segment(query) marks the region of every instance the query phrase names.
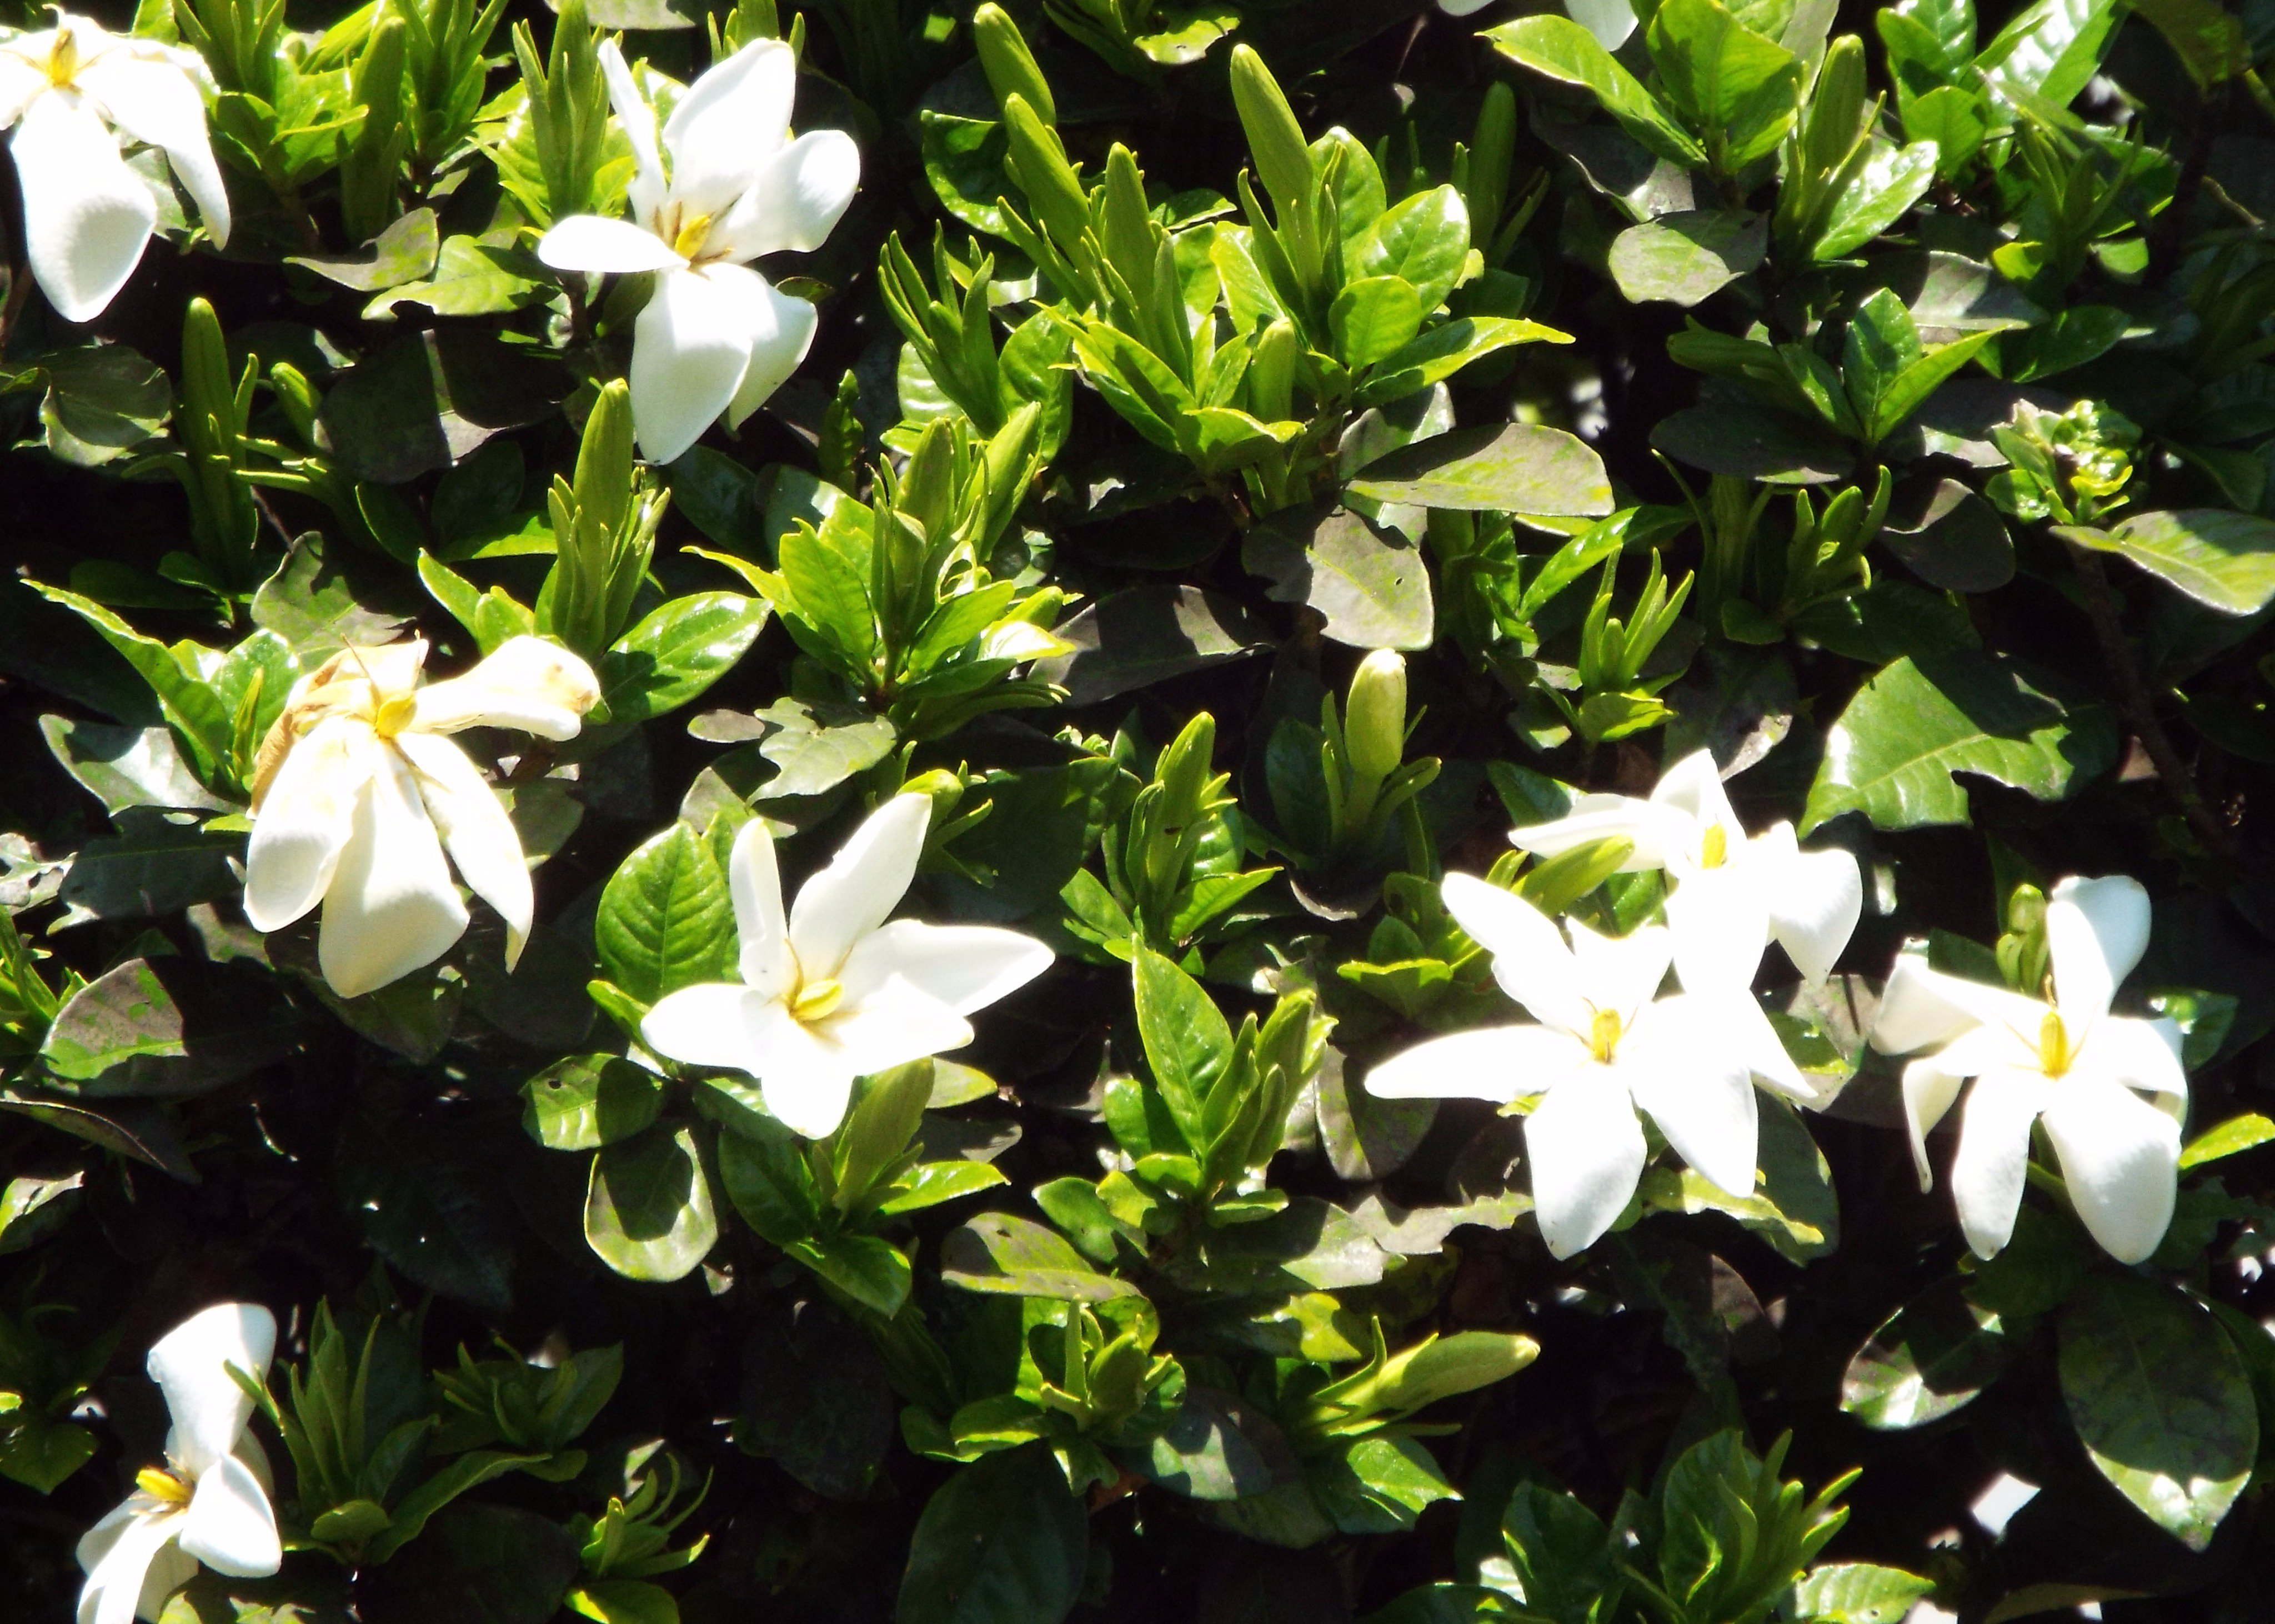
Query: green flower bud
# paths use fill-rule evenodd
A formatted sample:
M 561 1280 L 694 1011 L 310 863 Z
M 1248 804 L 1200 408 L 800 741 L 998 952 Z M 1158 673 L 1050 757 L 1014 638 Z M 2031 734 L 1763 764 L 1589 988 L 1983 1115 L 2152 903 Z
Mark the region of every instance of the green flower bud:
M 1000 107 L 1014 94 L 1023 97 L 1045 125 L 1055 125 L 1055 106 L 1049 87 L 1016 22 L 991 0 L 977 8 L 972 19 L 973 38 L 983 70 Z
M 1406 706 L 1406 673 L 1402 656 L 1392 650 L 1376 650 L 1366 657 L 1353 677 L 1347 699 L 1345 722 L 1346 757 L 1355 778 L 1377 784 L 1399 768 L 1403 755 Z

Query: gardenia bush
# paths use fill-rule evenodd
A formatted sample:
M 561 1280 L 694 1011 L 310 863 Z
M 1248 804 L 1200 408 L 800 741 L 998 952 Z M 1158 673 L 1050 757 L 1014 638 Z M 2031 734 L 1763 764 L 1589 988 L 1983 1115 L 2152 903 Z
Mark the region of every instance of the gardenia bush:
M 133 10 L 0 11 L 0 1617 L 11 1624 L 1992 1624 L 2033 1617 L 2249 1624 L 2275 1607 L 2275 8 L 2259 0 L 141 0 Z

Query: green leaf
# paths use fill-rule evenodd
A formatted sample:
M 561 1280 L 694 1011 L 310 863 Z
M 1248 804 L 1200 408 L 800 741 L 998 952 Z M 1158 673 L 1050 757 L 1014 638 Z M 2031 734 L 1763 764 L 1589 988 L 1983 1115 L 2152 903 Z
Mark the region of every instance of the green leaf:
M 1412 284 L 1395 276 L 1368 276 L 1344 285 L 1329 307 L 1329 323 L 1337 358 L 1352 368 L 1369 366 L 1398 353 L 1414 340 L 1420 329 L 1424 308 Z
M 1238 1403 L 1208 1389 L 1189 1388 L 1177 1410 L 1130 1464 L 1147 1480 L 1189 1499 L 1224 1501 L 1264 1491 L 1272 1482 L 1271 1466 L 1237 1425 Z
M 367 246 L 367 252 L 339 256 L 288 256 L 283 263 L 300 267 L 340 286 L 364 292 L 375 292 L 424 277 L 434 269 L 441 241 L 434 209 L 423 208 L 408 211 L 388 226 Z
M 1685 168 L 1705 164 L 1705 150 L 1642 85 L 1583 26 L 1566 17 L 1549 14 L 1525 17 L 1487 31 L 1485 34 L 1504 56 L 1546 77 L 1589 89 L 1629 135 L 1654 155 Z
M 1406 399 L 1454 376 L 1474 361 L 1520 344 L 1539 342 L 1557 344 L 1571 343 L 1571 336 L 1533 321 L 1498 316 L 1461 317 L 1430 329 L 1400 351 L 1378 362 L 1354 397 L 1361 406 L 1379 406 Z
M 685 824 L 676 823 L 635 850 L 612 876 L 602 893 L 594 923 L 594 943 L 605 974 L 616 986 L 647 1005 L 684 986 L 732 980 L 737 953 L 728 882 L 710 846 Z
M 1915 140 L 1907 146 L 1878 145 L 1833 201 L 1823 230 L 1808 250 L 1811 258 L 1819 261 L 1839 259 L 1861 248 L 1890 229 L 1918 200 L 1936 178 L 1939 149 L 1933 140 Z
M 718 1142 L 716 1152 L 720 1176 L 731 1203 L 754 1231 L 775 1246 L 786 1248 L 815 1234 L 821 1224 L 820 1196 L 798 1137 L 774 1119 L 737 1104 L 729 1105 L 726 1094 L 715 1090 L 699 1091 L 699 1104 L 729 1129 Z
M 2255 515 L 2214 508 L 2131 514 L 2105 532 L 2083 527 L 2055 526 L 2054 533 L 2098 550 L 2117 553 L 2201 603 L 2222 614 L 2239 616 L 2255 614 L 2275 600 L 2275 522 Z
M 784 1250 L 854 1301 L 887 1319 L 898 1313 L 909 1296 L 913 1280 L 908 1254 L 882 1237 L 871 1235 L 837 1234 L 790 1243 Z
M 27 1175 L 12 1178 L 0 1192 L 0 1255 L 23 1250 L 50 1236 L 78 1208 L 85 1175 L 73 1173 L 54 1177 Z
M 342 1125 L 333 1168 L 344 1205 L 359 1219 L 366 1239 L 388 1263 L 419 1285 L 499 1315 L 511 1302 L 512 1241 L 519 1227 L 503 1198 L 494 1151 L 457 1122 L 394 1122 L 367 1107 L 351 1114 Z
M 572 1588 L 564 1598 L 566 1607 L 597 1624 L 681 1624 L 676 1598 L 661 1586 L 639 1579 L 593 1579 Z
M 742 1386 L 734 1424 L 734 1444 L 746 1454 L 773 1460 L 807 1489 L 828 1499 L 857 1500 L 869 1490 L 894 1440 L 898 1403 L 876 1348 L 852 1318 L 824 1301 L 789 1301 L 778 1295 L 766 1303 L 742 1350 Z
M 85 1428 L 34 1414 L 11 1430 L 0 1431 L 0 1474 L 42 1494 L 50 1493 L 88 1461 L 96 1448 L 95 1436 Z
M 310 1022 L 283 1001 L 270 976 L 247 964 L 166 956 L 127 961 L 79 990 L 60 1008 L 41 1048 L 41 1061 L 64 1091 L 87 1098 L 181 1099 L 206 1093 L 291 1054 L 307 1036 Z
M 1976 59 L 1975 65 L 1984 72 L 1993 88 L 2012 101 L 2035 96 L 2065 107 L 2083 89 L 2096 72 L 2123 11 L 2114 0 L 2037 0 L 2014 16 Z
M 1208 1143 L 1204 1124 L 1211 1095 L 1222 1081 L 1233 1058 L 1233 1036 L 1221 1011 L 1201 986 L 1160 954 L 1141 946 L 1133 957 L 1134 1004 L 1139 1032 L 1154 1080 L 1188 1146 L 1198 1152 Z
M 601 1149 L 593 1162 L 584 1216 L 585 1235 L 593 1251 L 616 1272 L 631 1280 L 668 1282 L 684 1278 L 699 1265 L 719 1235 L 709 1186 L 692 1132 L 684 1128 L 652 1131 Z
M 2175 1288 L 2133 1276 L 2101 1275 L 2089 1280 L 2064 1311 L 2060 1324 L 2059 1377 L 2066 1407 L 2095 1467 L 2144 1514 L 2194 1551 L 2203 1551 L 2249 1478 L 2257 1453 L 2260 1426 L 2249 1380 L 2233 1345 L 2207 1311 Z
M 1339 510 L 1321 519 L 1313 510 L 1289 509 L 1251 528 L 1242 545 L 1242 562 L 1249 570 L 1274 581 L 1267 594 L 1274 601 L 1301 603 L 1323 617 L 1322 634 L 1355 648 L 1410 650 L 1428 647 L 1435 634 L 1435 610 L 1428 572 L 1420 550 L 1352 511 Z
M 190 644 L 170 648 L 139 633 L 101 606 L 64 589 L 32 583 L 43 596 L 77 613 L 149 684 L 168 719 L 180 730 L 191 750 L 193 768 L 203 781 L 214 782 L 218 765 L 228 759 L 234 720 L 193 659 L 178 651 L 194 649 Z
M 2066 706 L 2032 684 L 2019 668 L 1993 656 L 1971 651 L 1897 660 L 1861 687 L 1833 727 L 1801 822 L 1802 834 L 1848 812 L 1861 811 L 1880 829 L 1968 821 L 1968 797 L 1954 774 L 1979 774 L 2048 802 L 2062 799 L 2114 764 L 2117 746 L 2110 718 L 2097 704 Z
M 1609 479 L 1600 457 L 1573 434 L 1538 425 L 1514 423 L 1456 430 L 1394 449 L 1367 466 L 1346 487 L 1349 493 L 1372 501 L 1453 510 L 1556 517 L 1601 517 L 1614 510 Z
M 1970 1403 L 2005 1371 L 2014 1351 L 1998 1315 L 1969 1302 L 1957 1278 L 1939 1281 L 1892 1316 L 1850 1360 L 1842 1379 L 1840 1409 L 1874 1431 L 1904 1430 L 1937 1420 Z
M 1813 1624 L 1900 1624 L 1918 1601 L 1936 1590 L 1935 1582 L 1899 1569 L 1864 1563 L 1839 1563 L 1816 1567 L 1796 1583 L 1788 1616 Z
M 1107 594 L 1055 629 L 1055 634 L 1073 646 L 1074 653 L 1035 663 L 1033 675 L 1068 690 L 1068 705 L 1085 706 L 1245 654 L 1266 643 L 1265 635 L 1236 601 L 1195 585 L 1140 585 Z
M 215 900 L 238 890 L 245 839 L 241 833 L 210 831 L 191 814 L 147 807 L 129 807 L 114 816 L 119 834 L 89 841 L 73 855 L 57 895 L 69 910 L 61 925 L 89 918 L 108 919 L 167 917 L 198 903 Z
M 531 1077 L 522 1087 L 525 1101 L 524 1126 L 533 1137 L 549 1149 L 572 1152 L 595 1150 L 631 1137 L 654 1122 L 662 1107 L 662 1084 L 652 1072 L 618 1055 L 589 1054 L 564 1058 Z
M 966 1290 L 1072 1302 L 1097 1303 L 1139 1294 L 1136 1285 L 1098 1271 L 1064 1239 L 1052 1230 L 1008 1213 L 981 1213 L 944 1236 L 940 1246 L 940 1265 L 942 1280 Z
M 46 448 L 61 461 L 79 467 L 100 467 L 160 434 L 173 407 L 173 390 L 166 372 L 124 344 L 97 344 L 37 357 L 11 378 L 0 374 L 0 389 L 44 388 L 38 412 Z
M 1417 302 L 1417 316 L 1426 314 L 1442 304 L 1458 280 L 1470 249 L 1470 224 L 1462 195 L 1452 185 L 1441 185 L 1404 199 L 1379 215 L 1347 251 L 1348 288 L 1362 280 L 1390 277 L 1410 285 Z
M 75 780 L 114 812 L 133 806 L 224 811 L 231 805 L 202 787 L 180 756 L 172 733 L 165 728 L 141 729 L 74 720 L 51 714 L 40 717 L 40 729 L 55 758 Z
M 1882 531 L 1880 540 L 1910 570 L 1931 585 L 1954 592 L 1977 593 L 1992 591 L 2008 583 L 2014 574 L 2014 545 L 1998 511 L 1961 481 L 1946 478 L 1936 483 L 1923 510 L 1894 518 Z
M 1072 1610 L 1088 1559 L 1088 1521 L 1047 1447 L 1035 1444 L 982 1460 L 960 1470 L 929 1499 L 916 1525 L 894 1615 L 896 1624 L 1055 1624 Z
M 1704 132 L 1707 153 L 1719 173 L 1730 174 L 1776 149 L 1797 112 L 1803 73 L 1801 60 L 1780 45 L 1745 26 L 1718 0 L 1664 0 L 1646 26 L 1645 39 L 1667 98 L 1683 110 L 1691 129 Z
M 727 673 L 741 658 L 762 631 L 770 609 L 763 601 L 725 593 L 699 593 L 672 600 L 646 616 L 600 659 L 596 672 L 609 724 L 622 724 L 649 720 L 691 702 Z
M 2229 1119 L 2192 1139 L 2182 1150 L 2178 1165 L 2181 1171 L 2234 1155 L 2275 1140 L 2275 1122 L 2262 1114 L 2251 1113 Z
M 1762 264 L 1768 245 L 1767 215 L 1725 209 L 1668 213 L 1622 230 L 1609 247 L 1608 268 L 1623 297 L 1634 304 L 1660 299 L 1689 308 Z

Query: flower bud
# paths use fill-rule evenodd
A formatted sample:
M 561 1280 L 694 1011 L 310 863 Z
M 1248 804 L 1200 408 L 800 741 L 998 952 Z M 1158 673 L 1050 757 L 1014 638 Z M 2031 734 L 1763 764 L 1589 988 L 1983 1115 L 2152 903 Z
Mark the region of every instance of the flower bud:
M 1236 46 L 1229 68 L 1235 107 L 1246 135 L 1256 170 L 1280 210 L 1288 211 L 1307 205 L 1314 175 L 1307 142 L 1281 89 L 1259 55 L 1251 46 Z
M 972 35 L 982 68 L 1000 108 L 1015 94 L 1023 97 L 1045 125 L 1055 125 L 1055 106 L 1049 87 L 1015 20 L 991 1 L 978 7 L 972 18 Z
M 1344 727 L 1346 758 L 1356 778 L 1378 784 L 1400 767 L 1403 753 L 1406 706 L 1406 674 L 1402 656 L 1392 650 L 1375 650 L 1366 657 L 1353 677 L 1348 696 Z

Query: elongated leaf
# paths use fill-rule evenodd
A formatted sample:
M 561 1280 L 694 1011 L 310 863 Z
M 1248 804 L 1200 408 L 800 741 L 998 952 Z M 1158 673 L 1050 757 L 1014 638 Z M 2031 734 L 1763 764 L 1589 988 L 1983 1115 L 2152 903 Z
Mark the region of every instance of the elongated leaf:
M 1767 215 L 1729 210 L 1700 210 L 1670 213 L 1626 229 L 1612 242 L 1607 266 L 1622 295 L 1634 304 L 1660 299 L 1687 307 L 1697 305 L 1763 262 L 1767 248 Z
M 1614 498 L 1601 457 L 1571 434 L 1538 425 L 1512 423 L 1457 430 L 1395 449 L 1367 466 L 1346 487 L 1351 494 L 1376 502 L 1463 510 L 1498 511 L 1549 517 L 1599 517 L 1612 512 Z
M 86 1098 L 178 1099 L 205 1093 L 286 1056 L 306 1039 L 312 1023 L 283 1001 L 271 978 L 248 965 L 171 956 L 129 960 L 79 990 L 61 1008 L 41 1049 L 46 1071 L 68 1092 Z
M 2123 11 L 2114 0 L 2039 0 L 2015 14 L 1975 60 L 1996 90 L 2010 96 L 2034 95 L 2064 107 L 2080 93 L 2096 72 Z
M 1704 149 L 1634 77 L 1612 57 L 1589 31 L 1567 17 L 1549 14 L 1526 17 L 1487 31 L 1485 35 L 1503 55 L 1544 76 L 1591 90 L 1604 107 L 1636 141 L 1659 156 L 1682 166 L 1699 166 L 1706 162 Z
M 2096 549 L 2117 553 L 2193 599 L 2221 613 L 2238 616 L 2254 614 L 2275 600 L 2275 520 L 2215 508 L 2134 514 L 2105 532 L 2082 527 L 2057 527 L 2057 533 Z
M 1243 563 L 1253 571 L 1274 579 L 1268 595 L 1276 601 L 1302 603 L 1322 616 L 1324 636 L 1357 648 L 1419 649 L 1428 647 L 1435 633 L 1435 610 L 1427 570 L 1419 549 L 1379 530 L 1357 514 L 1340 510 L 1321 520 L 1307 510 L 1291 510 L 1251 529 L 1242 545 Z
M 648 720 L 690 702 L 727 673 L 757 639 L 770 611 L 763 601 L 724 593 L 702 593 L 672 600 L 646 616 L 602 656 L 596 669 L 609 722 L 623 723 Z
M 940 1253 L 941 1279 L 965 1290 L 1067 1301 L 1092 1303 L 1139 1295 L 1137 1287 L 1117 1277 L 1102 1273 L 1054 1230 L 1010 1214 L 994 1212 L 979 1215 L 942 1238 Z
M 1742 24 L 1719 0 L 1663 0 L 1646 26 L 1646 37 L 1667 98 L 1682 110 L 1691 128 L 1704 132 L 1704 144 L 1719 173 L 1730 173 L 1775 149 L 1796 113 L 1802 78 L 1802 63 L 1790 50 Z

